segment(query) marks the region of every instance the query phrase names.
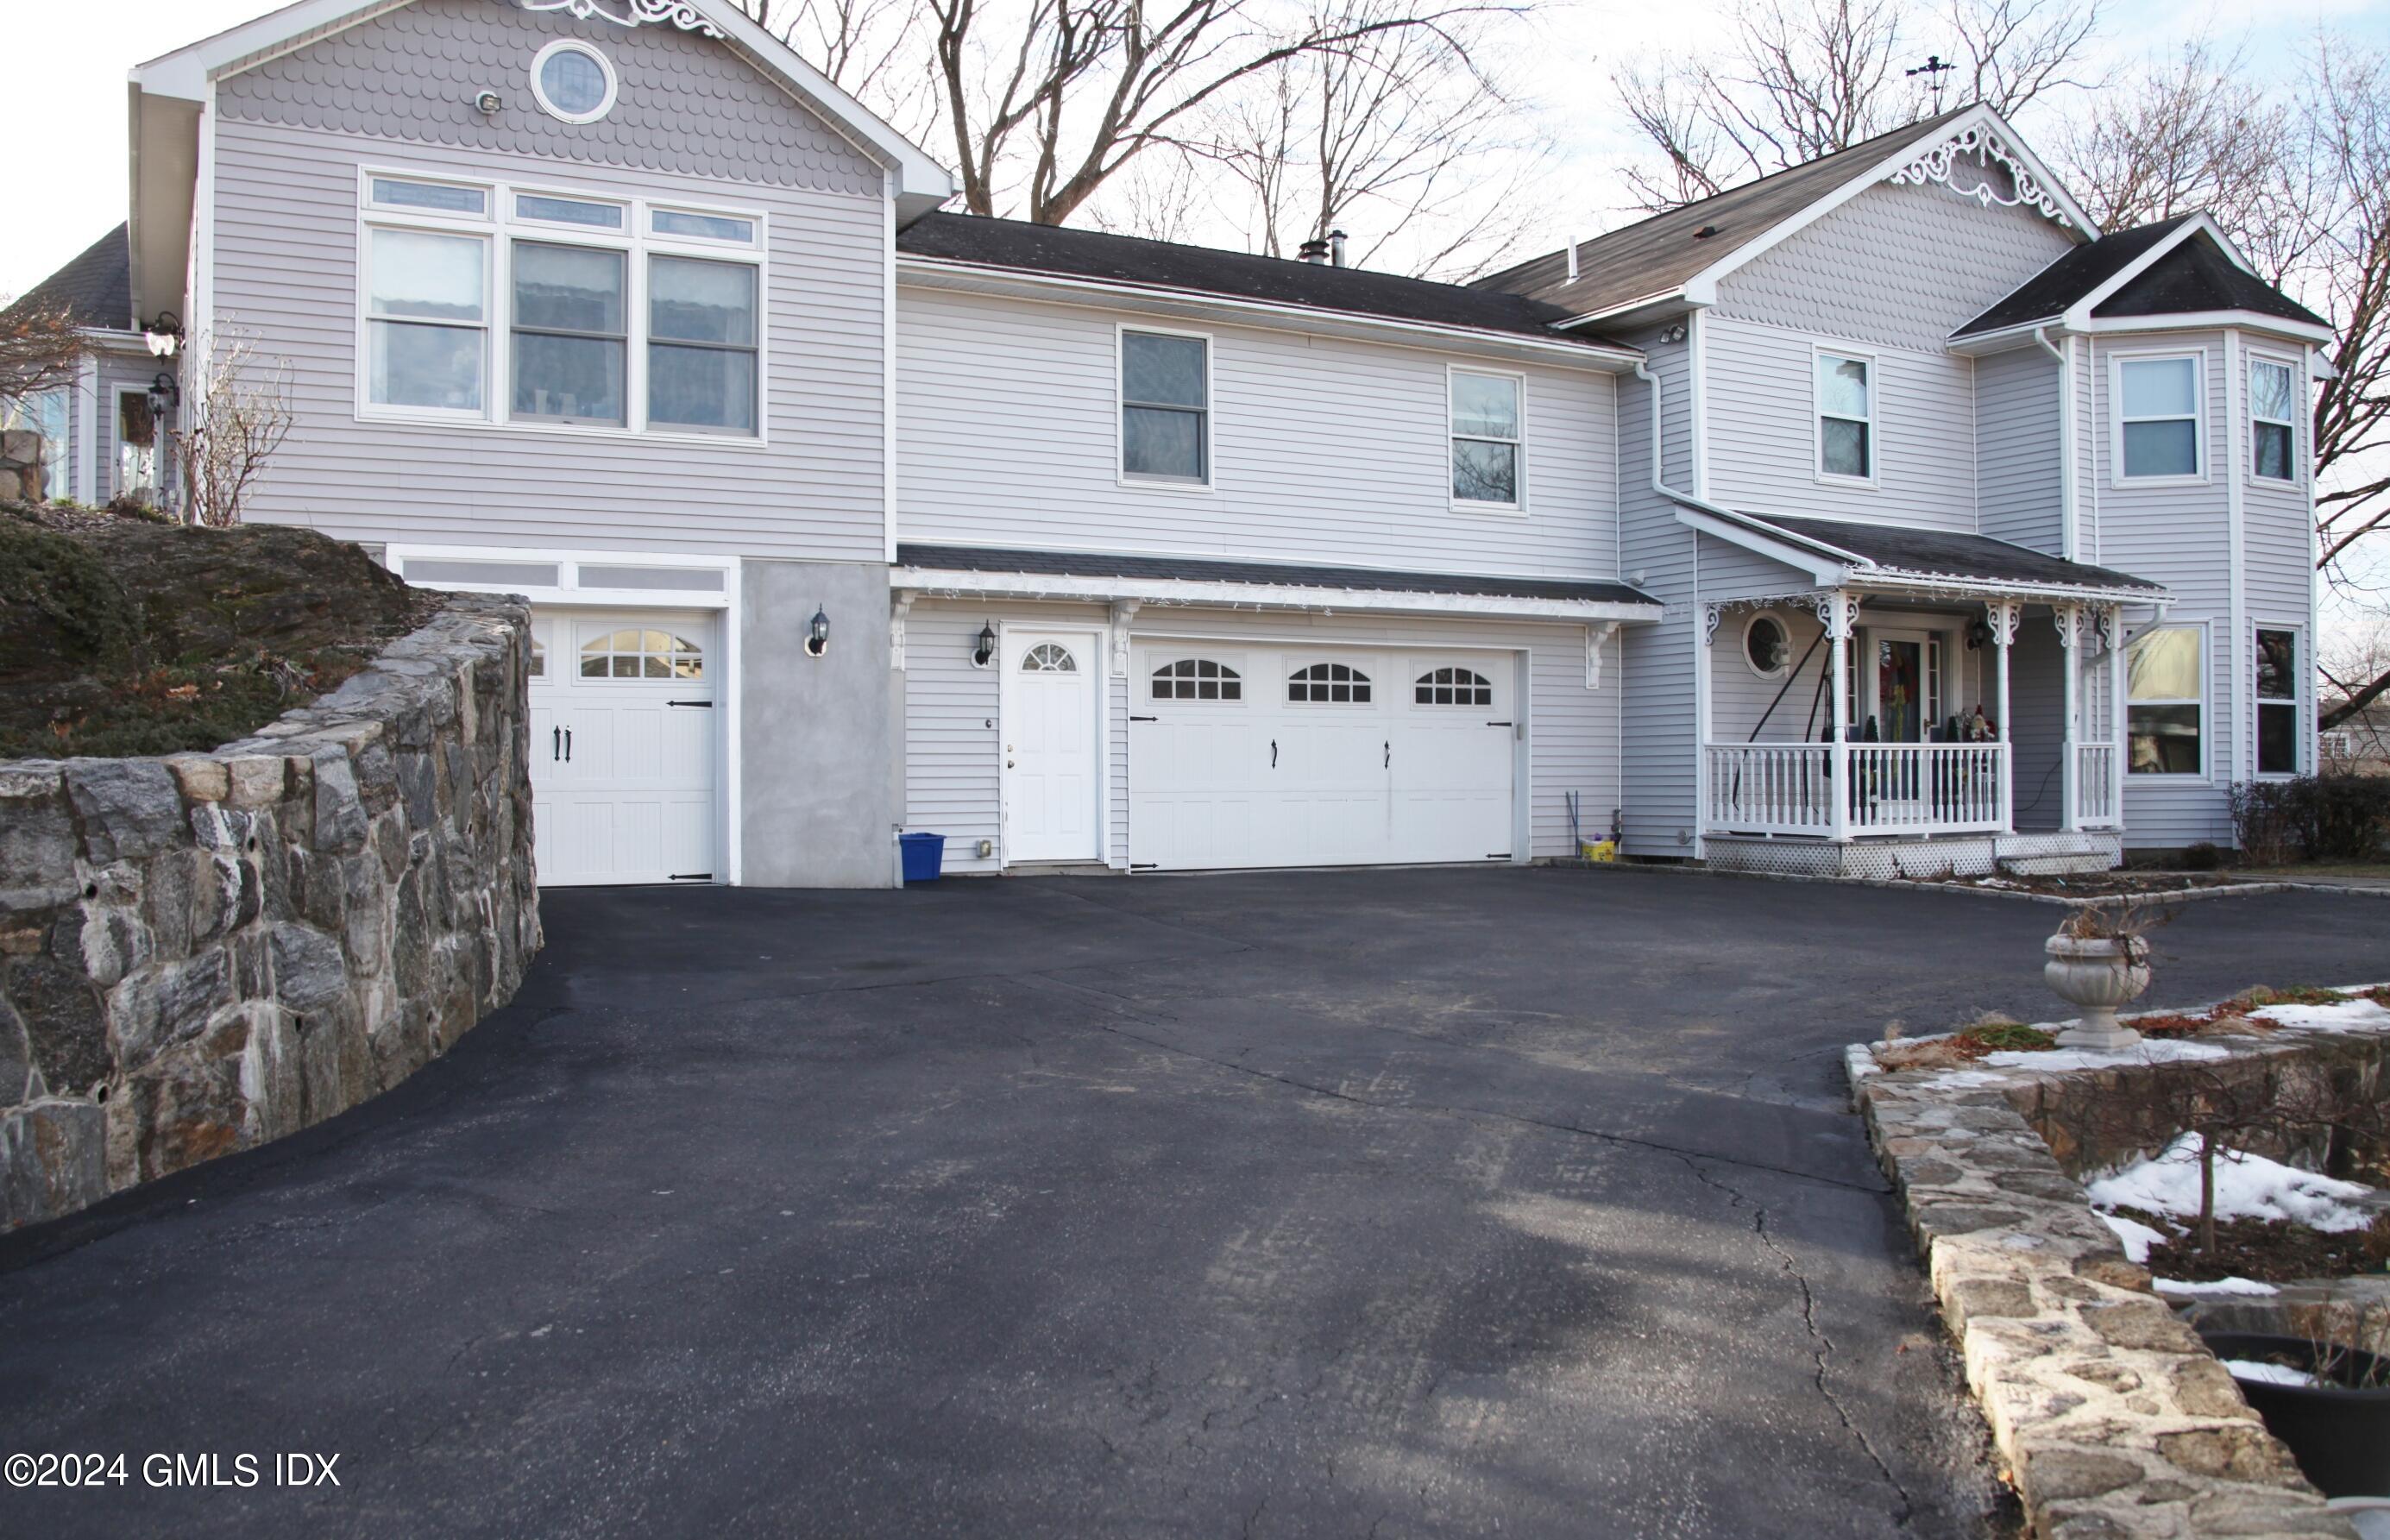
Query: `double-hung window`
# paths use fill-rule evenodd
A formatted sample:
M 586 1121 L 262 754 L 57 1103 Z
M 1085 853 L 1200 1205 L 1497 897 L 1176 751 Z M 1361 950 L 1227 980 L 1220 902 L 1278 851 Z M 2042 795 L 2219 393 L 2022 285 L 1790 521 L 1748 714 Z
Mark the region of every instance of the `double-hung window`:
M 372 172 L 362 177 L 361 414 L 468 417 L 489 423 L 759 439 L 763 433 L 765 217 L 498 184 L 473 186 Z
M 2127 650 L 2128 772 L 2139 775 L 2198 775 L 2204 766 L 2204 631 L 2195 626 L 2153 628 L 2132 639 Z
M 1518 376 L 1455 370 L 1449 376 L 1449 426 L 1451 458 L 1451 495 L 1455 502 L 1505 509 L 1522 506 L 1523 381 Z
M 2297 394 L 2294 371 L 2288 364 L 2255 358 L 2250 368 L 2250 425 L 2253 476 L 2264 480 L 2293 481 L 2297 479 L 2295 454 Z
M 2124 479 L 2196 478 L 2203 474 L 2199 405 L 2201 362 L 2197 355 L 2120 359 L 2116 376 L 2120 473 Z
M 1127 479 L 1199 485 L 1209 484 L 1209 394 L 1208 340 L 1200 337 L 1124 329 L 1121 334 L 1122 473 Z
M 2256 770 L 2261 775 L 2296 775 L 2300 770 L 2299 734 L 2300 702 L 2300 635 L 2296 630 L 2260 627 L 2255 631 Z
M 1872 363 L 1868 358 L 1820 352 L 1816 358 L 1815 401 L 1818 423 L 1818 472 L 1823 476 L 1872 481 L 1875 475 Z
M 56 501 L 70 496 L 70 396 L 64 388 L 32 393 L 10 401 L 0 401 L 0 430 L 32 432 L 39 438 L 44 481 L 44 497 Z

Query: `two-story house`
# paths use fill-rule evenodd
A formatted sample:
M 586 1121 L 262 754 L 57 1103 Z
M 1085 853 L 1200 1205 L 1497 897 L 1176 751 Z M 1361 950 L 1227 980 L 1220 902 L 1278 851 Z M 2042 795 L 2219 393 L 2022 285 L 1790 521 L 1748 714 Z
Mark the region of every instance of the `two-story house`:
M 949 870 L 1146 869 L 1542 860 L 1621 827 L 1629 853 L 1803 870 L 1989 870 L 1997 860 L 2111 864 L 2124 846 L 2229 839 L 2228 786 L 2313 764 L 2307 391 L 2328 329 L 2255 277 L 2218 231 L 2196 218 L 2102 238 L 1996 114 L 1966 109 L 1465 286 L 935 212 L 951 189 L 938 166 L 722 0 L 306 0 L 135 71 L 133 200 L 122 289 L 97 304 L 119 329 L 238 333 L 289 368 L 296 425 L 251 513 L 369 544 L 413 582 L 528 594 L 540 651 L 533 698 L 542 880 L 885 885 L 900 829 L 944 833 Z

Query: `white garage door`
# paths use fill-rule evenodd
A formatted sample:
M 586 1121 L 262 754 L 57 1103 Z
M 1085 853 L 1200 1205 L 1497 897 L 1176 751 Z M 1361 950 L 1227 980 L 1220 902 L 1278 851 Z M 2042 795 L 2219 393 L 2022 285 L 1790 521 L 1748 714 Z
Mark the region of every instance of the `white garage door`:
M 706 615 L 545 611 L 534 616 L 535 670 L 531 686 L 532 760 L 538 878 L 543 886 L 708 880 L 715 875 L 714 793 L 716 674 L 713 617 Z
M 1516 730 L 1509 655 L 1262 648 L 1240 644 L 1152 641 L 1134 648 L 1130 753 L 1131 865 L 1164 869 L 1484 861 L 1510 855 Z

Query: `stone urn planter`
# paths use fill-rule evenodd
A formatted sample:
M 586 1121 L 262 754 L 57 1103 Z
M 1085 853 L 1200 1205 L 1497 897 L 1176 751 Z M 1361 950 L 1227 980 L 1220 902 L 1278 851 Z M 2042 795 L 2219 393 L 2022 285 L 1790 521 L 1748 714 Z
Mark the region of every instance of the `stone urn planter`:
M 2138 936 L 2085 939 L 2060 932 L 2046 940 L 2045 981 L 2054 993 L 2078 1008 L 2079 1020 L 2057 1034 L 2061 1046 L 2097 1049 L 2120 1049 L 2142 1041 L 2139 1033 L 2120 1023 L 2115 1011 L 2139 995 L 2151 982 L 2147 943 Z

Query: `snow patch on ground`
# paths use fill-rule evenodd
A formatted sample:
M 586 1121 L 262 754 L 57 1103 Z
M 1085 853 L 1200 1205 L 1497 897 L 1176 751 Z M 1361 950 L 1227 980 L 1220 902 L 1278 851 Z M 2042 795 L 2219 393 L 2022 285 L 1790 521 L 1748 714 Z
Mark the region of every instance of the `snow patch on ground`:
M 2152 1279 L 2154 1289 L 2161 1294 L 2187 1297 L 2272 1296 L 2280 1292 L 2274 1284 L 2235 1277 L 2229 1277 L 2221 1280 L 2202 1282 L 2160 1278 Z
M 2215 1044 L 2179 1039 L 2147 1039 L 2127 1047 L 2111 1050 L 2064 1048 L 2047 1050 L 2006 1050 L 1988 1054 L 1979 1061 L 1985 1066 L 2051 1071 L 2116 1067 L 2178 1060 L 2212 1059 L 2230 1057 L 2230 1049 Z
M 2390 1009 L 2372 1001 L 2360 999 L 2336 1004 L 2314 1006 L 2286 1005 L 2262 1007 L 2251 1013 L 2279 1026 L 2334 1032 L 2390 1029 Z
M 2097 1214 L 2117 1236 L 2129 1261 L 2137 1264 L 2146 1264 L 2152 1246 L 2171 1238 L 2159 1230 L 2133 1219 L 2102 1212 Z
M 2249 1360 L 2225 1359 L 2222 1364 L 2236 1380 L 2267 1384 L 2317 1388 L 2329 1383 L 2304 1370 L 2288 1366 Z
M 2259 1155 L 2228 1149 L 2220 1151 L 2215 1165 L 2215 1209 L 2218 1219 L 2250 1218 L 2279 1222 L 2287 1221 L 2334 1233 L 2366 1229 L 2373 1216 L 2357 1205 L 2372 1188 L 2302 1171 Z M 2088 1190 L 2095 1208 L 2127 1207 L 2179 1218 L 2195 1218 L 2201 1210 L 2197 1136 L 2183 1135 L 2158 1156 L 2089 1183 Z

